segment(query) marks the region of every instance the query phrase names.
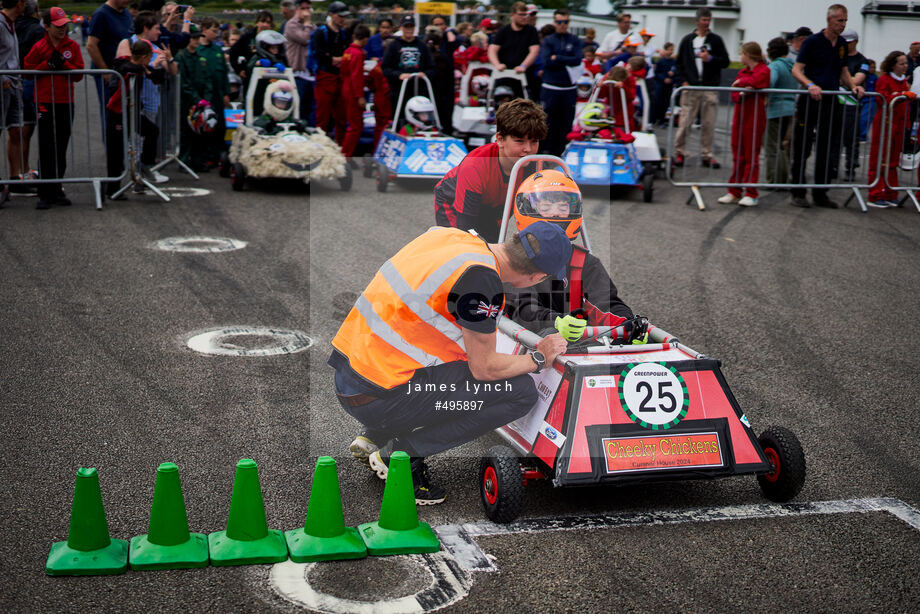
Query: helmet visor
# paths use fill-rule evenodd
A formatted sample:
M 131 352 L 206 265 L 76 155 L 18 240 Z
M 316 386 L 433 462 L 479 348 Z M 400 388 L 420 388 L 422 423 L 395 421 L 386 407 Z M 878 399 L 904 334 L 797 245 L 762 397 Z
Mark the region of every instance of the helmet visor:
M 517 206 L 521 214 L 531 217 L 549 220 L 568 220 L 580 218 L 582 214 L 582 200 L 579 193 L 568 191 L 539 191 L 517 195 Z
M 293 103 L 293 96 L 287 92 L 277 92 L 272 94 L 271 101 L 272 105 L 277 109 L 286 111 L 292 107 Z

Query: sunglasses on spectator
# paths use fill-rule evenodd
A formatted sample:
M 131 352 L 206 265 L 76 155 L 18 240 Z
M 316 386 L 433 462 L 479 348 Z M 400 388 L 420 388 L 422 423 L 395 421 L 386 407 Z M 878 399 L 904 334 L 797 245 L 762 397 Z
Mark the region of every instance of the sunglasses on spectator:
M 563 20 L 555 20 L 555 23 L 560 25 L 567 24 L 571 21 L 567 19 Z

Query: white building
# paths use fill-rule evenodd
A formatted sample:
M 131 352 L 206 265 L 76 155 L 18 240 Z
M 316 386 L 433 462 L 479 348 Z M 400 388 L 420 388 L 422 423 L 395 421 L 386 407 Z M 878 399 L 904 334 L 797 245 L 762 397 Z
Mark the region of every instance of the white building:
M 707 6 L 713 10 L 712 30 L 723 37 L 732 60 L 738 60 L 740 44 L 747 41 L 758 41 L 763 47 L 772 38 L 804 26 L 818 32 L 826 25 L 826 9 L 834 0 L 627 0 L 623 9 L 631 14 L 635 31 L 645 28 L 656 35 L 652 44 L 658 47 L 669 41 L 678 44 L 680 39 L 695 28 L 694 12 L 699 6 Z M 896 49 L 906 52 L 910 42 L 920 40 L 920 0 L 852 0 L 840 2 L 849 8 L 849 27 L 860 34 L 859 51 L 880 63 L 887 53 Z M 572 17 L 571 27 L 579 34 L 587 27 L 594 27 L 599 43 L 606 33 L 616 28 L 615 22 L 609 18 L 576 16 Z M 606 0 L 590 0 L 588 11 L 595 15 L 607 15 L 610 11 L 610 2 Z M 538 26 L 552 22 L 552 10 L 544 10 L 539 13 Z

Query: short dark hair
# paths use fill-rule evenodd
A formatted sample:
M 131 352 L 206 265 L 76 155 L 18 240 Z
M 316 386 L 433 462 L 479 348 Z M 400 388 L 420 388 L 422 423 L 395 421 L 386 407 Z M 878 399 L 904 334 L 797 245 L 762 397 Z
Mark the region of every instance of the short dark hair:
M 906 54 L 905 52 L 896 50 L 889 53 L 882 62 L 879 67 L 882 73 L 892 73 L 897 62 L 899 57 Z
M 393 20 L 389 18 L 383 18 L 378 21 L 378 26 L 383 24 L 385 23 L 389 23 L 392 28 L 393 24 Z
M 696 10 L 695 16 L 697 20 L 704 17 L 712 17 L 712 12 L 710 8 L 706 7 L 701 7 Z
M 215 26 L 219 26 L 218 20 L 212 17 L 202 17 L 199 22 L 199 26 L 202 32 L 211 28 Z
M 437 19 L 441 19 L 442 20 L 447 24 L 447 20 L 444 16 L 440 14 L 435 14 L 431 19 L 432 22 Z
M 131 44 L 130 51 L 132 57 L 141 57 L 152 56 L 153 51 L 149 42 L 142 40 L 138 40 Z
M 767 47 L 767 52 L 768 58 L 772 61 L 785 56 L 789 54 L 789 48 L 788 44 L 783 37 L 775 37 L 768 42 Z
M 141 11 L 134 17 L 134 33 L 139 34 L 145 30 L 159 24 L 159 18 L 157 14 L 152 11 Z
M 505 239 L 504 243 L 509 261 L 512 268 L 519 274 L 529 275 L 543 272 L 533 262 L 528 256 L 525 250 L 521 239 L 519 233 L 515 233 Z M 540 251 L 540 241 L 534 236 L 530 234 L 526 236 L 529 244 L 535 255 L 539 255 Z
M 257 14 L 255 23 L 258 23 L 266 21 L 271 21 L 273 24 L 274 20 L 273 14 L 270 12 L 272 11 L 265 10 L 260 10 Z
M 355 40 L 359 40 L 366 39 L 370 37 L 370 30 L 365 24 L 359 24 L 355 26 L 351 37 Z
M 571 14 L 570 13 L 567 9 L 563 8 L 559 8 L 554 11 L 553 15 L 569 16 Z
M 518 98 L 501 105 L 496 112 L 496 132 L 503 137 L 528 138 L 543 140 L 547 133 L 547 121 L 545 112 L 540 105 L 529 99 Z

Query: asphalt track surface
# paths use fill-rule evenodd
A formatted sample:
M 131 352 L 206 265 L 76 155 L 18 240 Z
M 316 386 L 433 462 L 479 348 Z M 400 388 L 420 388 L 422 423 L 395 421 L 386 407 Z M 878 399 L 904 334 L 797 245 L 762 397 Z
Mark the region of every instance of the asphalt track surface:
M 85 465 L 99 468 L 111 536 L 125 539 L 146 532 L 157 464 L 173 460 L 180 468 L 190 528 L 205 533 L 225 529 L 236 460 L 257 460 L 270 528 L 302 527 L 315 459 L 324 454 L 337 458 L 347 525 L 375 520 L 384 484 L 346 453 L 358 425 L 340 409 L 333 394 L 328 345 L 354 295 L 362 290 L 380 264 L 433 222 L 431 183 L 422 181 L 377 193 L 372 180 L 357 176 L 349 194 L 329 182 L 302 188 L 274 184 L 237 193 L 214 172 L 194 181 L 171 166 L 169 186 L 201 187 L 210 193 L 161 203 L 152 196 L 134 196 L 95 212 L 86 186 L 68 188 L 75 206 L 36 212 L 33 197 L 16 197 L 0 211 L 0 402 L 2 408 L 0 497 L 0 610 L 9 612 L 236 611 L 303 611 L 270 583 L 271 566 L 126 573 L 115 577 L 49 578 L 43 572 L 51 542 L 66 539 L 75 470 Z M 718 190 L 705 191 L 709 211 L 683 205 L 688 193 L 658 181 L 653 204 L 643 204 L 637 193 L 587 192 L 586 218 L 593 245 L 630 306 L 695 349 L 722 360 L 725 377 L 757 433 L 774 423 L 796 432 L 807 454 L 808 478 L 797 503 L 890 498 L 920 509 L 920 466 L 915 439 L 920 380 L 917 376 L 920 215 L 911 210 L 793 209 L 781 193 L 764 196 L 756 209 L 717 205 Z M 442 611 L 703 611 L 791 609 L 807 611 L 909 611 L 920 599 L 920 531 L 884 511 L 707 520 L 699 509 L 742 510 L 765 503 L 752 476 L 724 480 L 615 488 L 555 489 L 548 484 L 529 486 L 520 531 L 476 539 L 496 571 L 460 573 L 461 597 Z M 395 557 L 317 565 L 308 572 L 309 583 L 333 610 L 346 600 L 378 602 L 422 591 L 434 559 Z M 491 435 L 430 460 L 434 478 L 449 491 L 444 505 L 419 508 L 420 518 L 434 526 L 484 522 L 477 491 L 478 456 L 499 440 Z M 187 339 L 206 328 L 263 326 L 304 331 L 315 344 L 301 353 L 268 357 L 206 356 L 188 349 Z M 190 236 L 226 237 L 248 242 L 244 249 L 214 253 L 174 253 L 150 248 L 155 240 Z M 649 521 L 546 532 L 544 520 L 620 515 Z M 236 338 L 234 344 L 252 349 L 271 346 L 270 338 Z M 655 522 L 656 514 L 675 513 L 687 520 L 673 525 Z

